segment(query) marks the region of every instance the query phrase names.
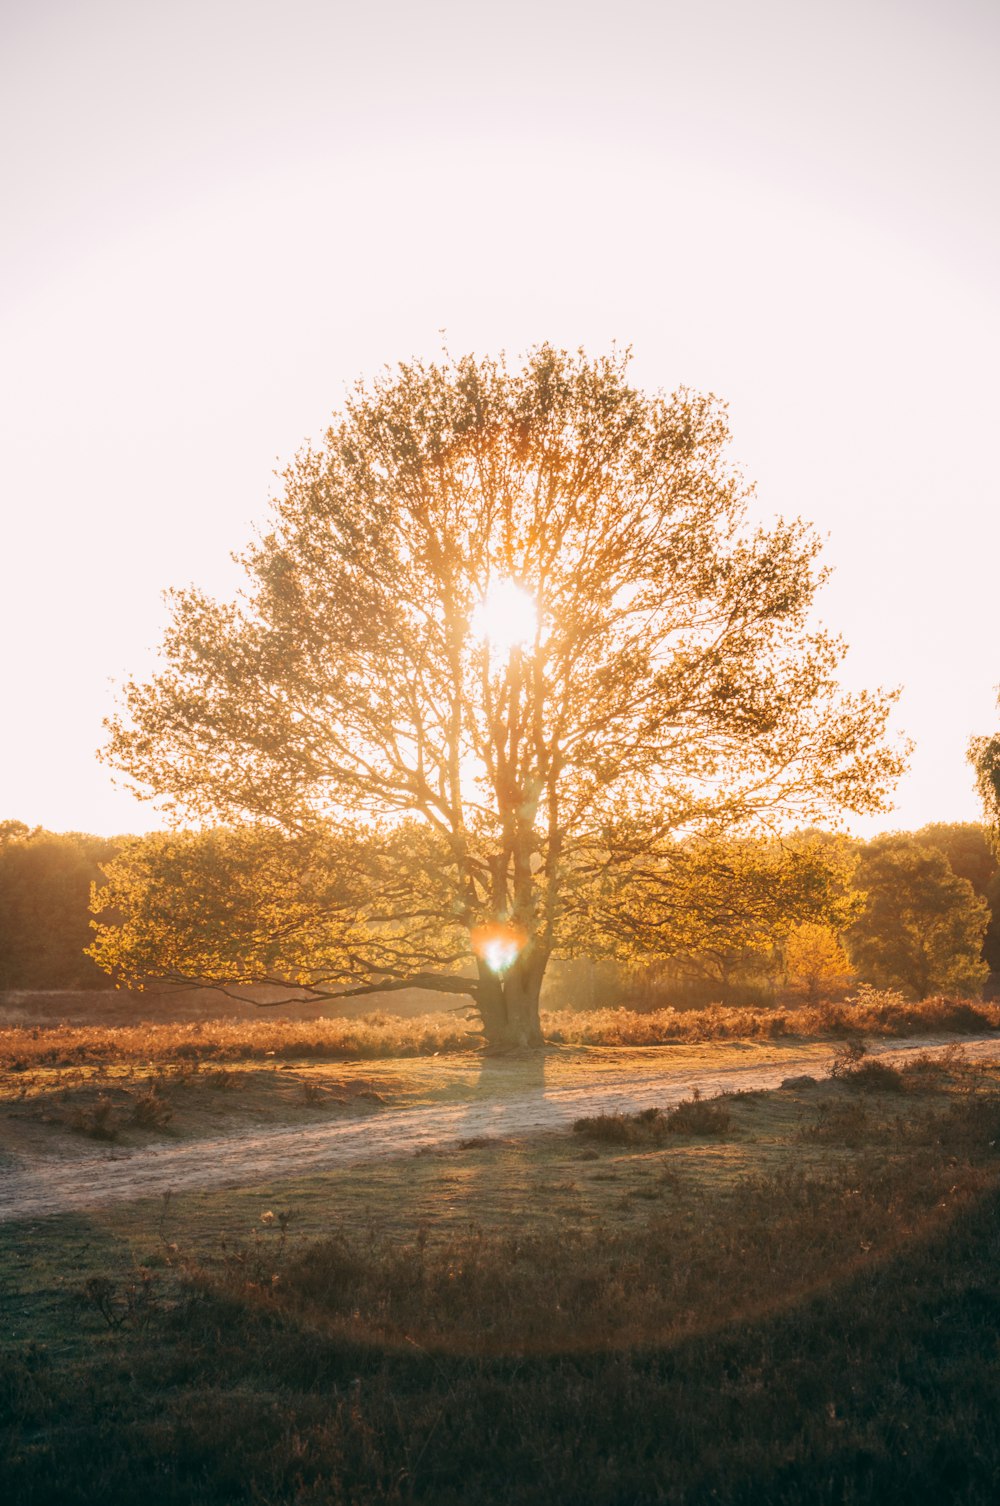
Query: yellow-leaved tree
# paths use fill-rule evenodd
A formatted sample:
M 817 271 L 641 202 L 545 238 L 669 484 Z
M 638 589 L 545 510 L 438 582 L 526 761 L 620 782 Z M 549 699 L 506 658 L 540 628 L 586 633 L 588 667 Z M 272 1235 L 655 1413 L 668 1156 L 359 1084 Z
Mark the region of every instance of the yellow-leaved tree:
M 814 1003 L 824 995 L 844 985 L 851 975 L 851 964 L 834 927 L 823 922 L 806 921 L 797 925 L 789 932 L 784 945 L 785 977 L 791 986 L 802 990 L 810 1003 Z
M 540 346 L 515 370 L 503 358 L 406 365 L 355 391 L 319 446 L 304 450 L 287 470 L 270 527 L 244 557 L 246 590 L 235 603 L 216 603 L 195 590 L 175 592 L 161 670 L 150 683 L 129 683 L 105 755 L 144 794 L 165 798 L 180 816 L 230 828 L 283 834 L 282 874 L 200 922 L 192 912 L 183 947 L 162 928 L 159 956 L 183 962 L 169 971 L 206 981 L 221 968 L 244 981 L 279 976 L 319 996 L 418 984 L 468 996 L 493 1047 L 539 1044 L 539 986 L 553 954 L 667 950 L 713 924 L 714 895 L 734 907 L 725 839 L 882 806 L 902 764 L 884 736 L 889 695 L 841 692 L 836 676 L 844 645 L 806 622 L 821 576 L 816 538 L 800 520 L 755 527 L 748 519 L 749 489 L 728 461 L 726 413 L 719 401 L 687 392 L 648 395 L 629 384 L 627 353 L 594 358 Z M 157 972 L 156 928 L 142 922 L 157 893 L 157 862 L 132 853 L 132 875 L 111 880 L 108 898 L 128 909 L 116 943 L 104 935 L 104 961 L 126 975 Z M 805 920 L 823 884 L 799 850 L 782 893 L 802 891 Z M 296 910 L 294 873 L 315 871 L 323 851 L 322 906 Z M 768 875 L 743 875 L 766 896 Z

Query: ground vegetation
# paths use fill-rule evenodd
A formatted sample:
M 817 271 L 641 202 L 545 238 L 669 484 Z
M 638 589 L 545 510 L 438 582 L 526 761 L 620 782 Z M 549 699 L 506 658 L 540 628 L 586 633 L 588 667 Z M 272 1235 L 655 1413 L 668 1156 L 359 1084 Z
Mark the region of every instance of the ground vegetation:
M 826 1083 L 709 1102 L 684 1125 L 645 1113 L 602 1130 L 549 1136 L 529 1147 L 480 1141 L 361 1176 L 347 1174 L 310 1202 L 308 1185 L 233 1195 L 37 1224 L 29 1260 L 19 1225 L 0 1226 L 0 1258 L 15 1296 L 0 1389 L 4 1481 L 23 1506 L 145 1500 L 151 1506 L 331 1503 L 520 1506 L 553 1502 L 750 1506 L 754 1502 L 992 1503 L 1000 1457 L 995 1283 L 1000 1127 L 995 1067 L 919 1058 L 891 1084 L 865 1074 L 863 1056 Z

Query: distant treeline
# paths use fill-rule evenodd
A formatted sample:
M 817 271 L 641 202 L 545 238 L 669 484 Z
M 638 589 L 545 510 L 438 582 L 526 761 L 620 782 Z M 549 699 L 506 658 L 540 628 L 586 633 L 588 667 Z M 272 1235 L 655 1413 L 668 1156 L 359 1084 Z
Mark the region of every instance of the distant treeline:
M 109 979 L 84 952 L 92 938 L 89 909 L 91 885 L 102 881 L 101 864 L 110 861 L 128 838 L 105 838 L 82 833 L 55 833 L 14 820 L 0 821 L 0 990 L 108 988 Z
M 640 1008 L 658 1007 L 668 997 L 679 1003 L 760 1002 L 787 993 L 811 999 L 840 992 L 860 981 L 899 989 L 914 999 L 938 992 L 977 994 L 991 973 L 1000 980 L 1000 866 L 985 827 L 974 823 L 938 824 L 865 842 L 830 836 L 831 857 L 846 875 L 847 900 L 841 925 L 777 925 L 772 943 L 751 951 L 738 946 L 682 956 L 645 958 L 628 968 L 568 961 L 554 969 L 550 1002 L 589 1005 L 616 1000 Z M 55 833 L 11 820 L 0 823 L 0 990 L 107 988 L 110 980 L 84 952 L 93 938 L 89 906 L 92 886 L 103 883 L 103 869 L 133 837 L 104 838 L 82 833 Z
M 764 1005 L 778 1001 L 843 998 L 860 984 L 895 990 L 916 1001 L 935 995 L 1000 998 L 1000 864 L 987 827 L 977 823 L 932 823 L 913 833 L 896 832 L 865 842 L 840 835 L 826 836 L 831 866 L 842 875 L 843 893 L 839 917 L 826 923 L 782 924 L 779 916 L 770 942 L 753 948 L 723 946 L 696 954 L 644 959 L 624 973 L 611 974 L 598 968 L 588 992 L 641 1011 L 666 1005 L 700 1007 L 715 1001 L 731 1005 Z

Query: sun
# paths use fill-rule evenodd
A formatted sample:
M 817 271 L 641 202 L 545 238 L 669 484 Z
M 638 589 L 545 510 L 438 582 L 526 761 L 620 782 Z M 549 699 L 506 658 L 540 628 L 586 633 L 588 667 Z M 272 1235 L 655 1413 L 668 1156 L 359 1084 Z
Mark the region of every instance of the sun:
M 523 929 L 509 922 L 496 922 L 491 924 L 475 927 L 470 934 L 473 950 L 495 974 L 502 975 L 514 964 L 526 945 L 527 937 Z
M 472 631 L 477 638 L 488 643 L 489 647 L 500 656 L 534 642 L 538 627 L 538 613 L 536 601 L 524 588 L 512 580 L 502 579 L 493 582 L 473 612 L 471 622 Z

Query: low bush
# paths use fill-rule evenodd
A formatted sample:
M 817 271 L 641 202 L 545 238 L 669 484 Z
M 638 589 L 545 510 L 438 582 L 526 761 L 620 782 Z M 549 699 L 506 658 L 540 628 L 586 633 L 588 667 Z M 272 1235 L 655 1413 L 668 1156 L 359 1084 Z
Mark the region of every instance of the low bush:
M 573 1123 L 573 1131 L 588 1138 L 618 1145 L 637 1146 L 645 1144 L 662 1144 L 670 1134 L 710 1137 L 727 1134 L 732 1128 L 732 1115 L 719 1103 L 703 1099 L 696 1088 L 691 1098 L 676 1105 L 665 1114 L 659 1108 L 651 1108 L 632 1114 L 613 1113 L 582 1118 Z
M 637 1146 L 643 1144 L 662 1143 L 667 1133 L 667 1124 L 662 1112 L 656 1107 L 632 1114 L 612 1113 L 581 1118 L 573 1123 L 573 1132 L 587 1138 L 612 1144 Z
M 906 1083 L 903 1074 L 892 1065 L 875 1059 L 870 1059 L 863 1062 L 844 1079 L 855 1089 L 867 1092 L 886 1092 L 899 1093 L 905 1091 Z
M 130 1123 L 142 1128 L 163 1129 L 173 1118 L 174 1110 L 155 1082 L 148 1089 L 138 1094 L 133 1100 L 130 1113 Z
M 75 1105 L 67 1121 L 69 1128 L 76 1132 L 94 1139 L 111 1142 L 117 1140 L 121 1127 L 121 1122 L 112 1099 L 108 1096 L 102 1095 L 89 1105 Z
M 732 1128 L 732 1116 L 725 1107 L 716 1102 L 706 1101 L 696 1088 L 691 1099 L 683 1101 L 670 1110 L 666 1117 L 666 1127 L 671 1132 L 684 1135 L 709 1137 L 726 1135 Z
M 852 1040 L 839 1051 L 831 1064 L 830 1075 L 859 1091 L 900 1093 L 906 1090 L 906 1080 L 902 1072 L 891 1064 L 868 1056 L 866 1044 Z

